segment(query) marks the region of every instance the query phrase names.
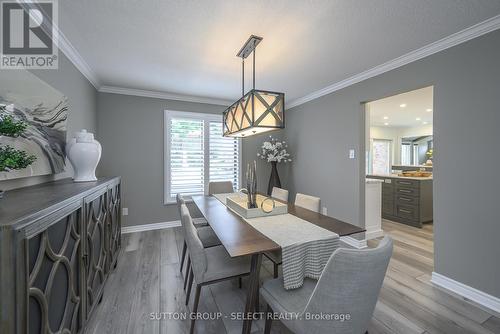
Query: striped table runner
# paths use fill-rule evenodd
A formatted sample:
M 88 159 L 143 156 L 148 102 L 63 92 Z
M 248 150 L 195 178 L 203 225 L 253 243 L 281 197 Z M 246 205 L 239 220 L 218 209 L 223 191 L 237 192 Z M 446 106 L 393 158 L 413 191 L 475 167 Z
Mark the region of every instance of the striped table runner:
M 290 214 L 261 217 L 244 220 L 261 233 L 281 246 L 282 250 L 283 275 L 284 285 L 284 289 L 293 289 L 301 287 L 305 278 L 318 279 L 331 254 L 339 247 L 340 240 L 338 234 L 329 231 L 295 216 Z M 224 204 L 226 203 L 226 198 L 232 194 L 218 194 L 214 196 Z

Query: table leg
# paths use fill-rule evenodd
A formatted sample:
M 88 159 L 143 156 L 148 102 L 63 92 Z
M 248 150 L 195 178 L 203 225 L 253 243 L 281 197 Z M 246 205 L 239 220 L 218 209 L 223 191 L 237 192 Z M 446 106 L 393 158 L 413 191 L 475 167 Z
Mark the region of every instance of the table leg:
M 252 320 L 251 314 L 255 311 L 255 305 L 259 291 L 259 280 L 260 270 L 262 258 L 262 254 L 260 253 L 258 254 L 253 254 L 251 260 L 251 267 L 250 271 L 249 284 L 247 294 L 247 299 L 245 307 L 245 318 L 243 321 L 243 325 L 242 334 L 250 334 L 251 330 Z

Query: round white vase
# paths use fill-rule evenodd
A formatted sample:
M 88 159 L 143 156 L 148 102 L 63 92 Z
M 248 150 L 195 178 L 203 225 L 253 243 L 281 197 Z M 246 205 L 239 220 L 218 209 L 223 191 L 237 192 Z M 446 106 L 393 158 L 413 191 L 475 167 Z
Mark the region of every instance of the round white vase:
M 77 182 L 81 182 L 96 181 L 95 171 L 100 159 L 102 150 L 100 143 L 94 139 L 94 135 L 83 128 L 81 131 L 76 133 L 74 138 L 70 139 L 67 144 L 66 149 L 67 155 L 73 167 L 74 171 L 73 181 Z

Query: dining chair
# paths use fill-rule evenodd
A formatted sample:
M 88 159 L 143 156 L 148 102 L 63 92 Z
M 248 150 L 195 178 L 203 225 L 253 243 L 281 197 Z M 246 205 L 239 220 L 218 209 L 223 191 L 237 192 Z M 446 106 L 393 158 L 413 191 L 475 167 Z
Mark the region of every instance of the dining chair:
M 297 206 L 316 212 L 320 213 L 320 198 L 300 193 L 297 193 L 295 199 L 295 206 Z
M 192 219 L 186 205 L 182 203 L 181 208 L 181 217 L 182 225 L 185 231 L 185 235 L 191 260 L 191 267 L 189 273 L 188 289 L 186 295 L 186 305 L 188 305 L 193 279 L 196 287 L 192 314 L 196 315 L 197 311 L 202 287 L 208 285 L 231 279 L 238 278 L 249 275 L 250 269 L 250 257 L 246 256 L 231 258 L 230 256 L 222 245 L 208 248 L 204 248 L 196 229 L 193 224 Z M 196 316 L 193 316 L 191 322 L 190 333 L 193 333 Z
M 234 192 L 233 183 L 230 181 L 212 181 L 214 182 L 209 182 L 208 195 L 219 194 L 228 193 L 232 193 Z
M 392 252 L 393 245 L 392 239 L 386 236 L 376 248 L 362 250 L 341 248 L 335 251 L 328 261 L 318 281 L 306 279 L 303 286 L 297 289 L 289 290 L 284 289 L 282 279 L 274 279 L 266 281 L 260 291 L 267 304 L 265 334 L 270 334 L 272 320 L 271 313 L 287 315 L 292 314 L 299 315 L 291 319 L 280 318 L 284 325 L 293 332 L 299 334 L 327 333 L 358 334 L 365 333 L 372 317 Z M 314 320 L 324 314 L 335 315 L 340 319 L 328 321 L 322 319 Z M 349 315 L 349 321 L 344 319 Z M 341 321 L 342 317 L 345 321 Z
M 218 238 L 215 233 L 210 226 L 209 227 L 205 220 L 205 223 L 195 224 L 196 229 L 204 247 L 211 247 L 216 246 L 222 244 Z M 184 240 L 180 266 L 180 272 L 182 273 L 186 255 L 187 251 L 187 245 L 185 235 L 184 236 Z M 181 216 L 181 205 L 185 204 L 184 198 L 180 194 L 176 194 L 176 199 L 180 218 Z M 190 266 L 191 261 L 188 255 L 187 265 L 186 268 L 188 273 Z M 184 290 L 187 283 L 187 276 L 186 274 L 184 284 Z M 181 218 L 181 220 L 181 226 L 183 223 Z
M 297 192 L 294 205 L 313 211 L 320 213 L 320 198 L 308 195 L 298 193 Z M 279 267 L 282 263 L 281 249 L 275 251 L 271 251 L 263 253 L 273 264 L 273 277 L 277 278 L 279 274 Z M 273 187 L 273 194 L 275 189 L 279 189 L 281 191 L 286 191 L 286 196 L 288 200 L 288 191 L 279 188 Z M 275 197 L 274 195 L 270 196 Z
M 281 188 L 275 187 L 273 187 L 271 195 L 271 197 L 288 203 L 289 191 Z

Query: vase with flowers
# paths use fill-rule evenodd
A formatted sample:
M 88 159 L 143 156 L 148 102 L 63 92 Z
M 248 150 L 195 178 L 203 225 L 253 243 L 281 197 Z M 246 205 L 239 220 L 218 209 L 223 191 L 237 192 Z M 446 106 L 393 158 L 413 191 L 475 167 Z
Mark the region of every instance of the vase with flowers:
M 290 154 L 287 151 L 288 146 L 285 141 L 281 141 L 271 136 L 270 135 L 269 139 L 263 142 L 260 152 L 256 154 L 260 158 L 270 163 L 271 163 L 271 173 L 268 185 L 267 195 L 271 195 L 273 187 L 281 187 L 281 184 L 277 168 L 277 164 L 282 163 L 287 163 L 292 161 Z

